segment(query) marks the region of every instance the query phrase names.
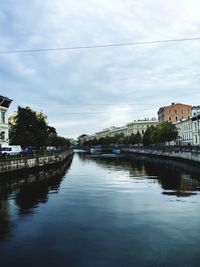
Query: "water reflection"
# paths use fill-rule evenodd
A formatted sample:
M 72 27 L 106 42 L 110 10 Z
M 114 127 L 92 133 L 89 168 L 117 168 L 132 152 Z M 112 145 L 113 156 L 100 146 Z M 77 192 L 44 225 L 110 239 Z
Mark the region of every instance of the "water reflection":
M 72 156 L 68 160 L 63 163 L 59 167 L 43 170 L 25 175 L 20 175 L 20 177 L 14 175 L 10 175 L 0 180 L 0 239 L 3 239 L 10 230 L 11 229 L 10 218 L 10 213 L 9 206 L 10 200 L 14 200 L 14 201 L 18 208 L 18 215 L 27 215 L 33 213 L 34 209 L 37 208 L 40 203 L 44 203 L 48 201 L 48 195 L 51 193 L 57 193 L 64 176 L 69 169 L 72 161 Z
M 199 169 L 190 165 L 145 157 L 109 158 L 92 158 L 87 156 L 75 154 L 70 170 L 63 180 L 63 175 L 69 167 L 54 169 L 48 175 L 44 172 L 39 175 L 14 178 L 1 183 L 1 232 L 0 241 L 1 263 L 2 267 L 19 266 L 34 266 L 52 267 L 56 266 L 63 267 L 68 266 L 79 267 L 100 266 L 130 267 L 135 266 L 144 267 L 149 266 L 198 267 L 200 259 L 199 252 L 200 235 L 199 228 L 200 214 L 199 197 Z M 198 193 L 198 195 L 185 198 L 176 198 L 181 194 L 189 194 Z M 45 205 L 40 204 L 48 200 Z
M 125 170 L 129 172 L 130 178 L 136 181 L 138 179 L 151 179 L 152 182 L 155 182 L 160 184 L 163 190 L 163 195 L 174 195 L 178 197 L 185 197 L 197 194 L 198 191 L 200 191 L 200 171 L 199 167 L 188 163 L 179 162 L 171 160 L 165 159 L 153 158 L 145 156 L 139 155 L 135 155 L 120 157 L 112 158 L 114 157 L 93 157 L 81 155 L 79 156 L 83 160 L 88 160 L 95 161 L 97 165 L 106 168 L 117 170 Z
M 8 201 L 6 200 L 1 200 L 0 203 L 0 240 L 5 238 L 7 234 L 8 233 L 9 233 L 11 227 L 10 226 L 10 221 L 9 208 Z

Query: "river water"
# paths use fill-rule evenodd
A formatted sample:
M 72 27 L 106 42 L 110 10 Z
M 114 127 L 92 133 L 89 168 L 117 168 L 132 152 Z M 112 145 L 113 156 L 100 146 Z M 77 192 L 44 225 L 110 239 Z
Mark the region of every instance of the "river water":
M 183 163 L 138 156 L 115 158 L 97 158 L 75 153 L 73 159 L 61 166 L 54 169 L 44 170 L 37 173 L 22 175 L 18 177 L 9 176 L 0 180 L 0 266 L 4 267 L 11 266 L 27 266 L 92 267 L 147 267 L 159 266 L 176 267 L 200 267 L 200 168 Z

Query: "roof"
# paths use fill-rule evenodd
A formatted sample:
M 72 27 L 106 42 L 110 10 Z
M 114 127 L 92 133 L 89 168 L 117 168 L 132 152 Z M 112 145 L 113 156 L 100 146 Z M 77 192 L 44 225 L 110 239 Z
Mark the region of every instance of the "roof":
M 0 106 L 7 108 L 9 107 L 12 101 L 12 100 L 4 96 L 1 96 L 0 94 Z

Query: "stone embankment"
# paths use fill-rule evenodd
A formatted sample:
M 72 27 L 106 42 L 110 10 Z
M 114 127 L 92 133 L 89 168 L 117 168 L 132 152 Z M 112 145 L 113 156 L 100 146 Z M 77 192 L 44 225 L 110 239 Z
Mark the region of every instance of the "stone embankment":
M 58 153 L 43 155 L 36 155 L 31 157 L 27 157 L 23 156 L 13 158 L 13 157 L 2 158 L 0 161 L 0 174 L 7 174 L 5 173 L 21 170 L 26 170 L 36 168 L 41 168 L 50 165 L 57 164 L 62 162 L 66 159 L 70 157 L 73 153 L 72 151 L 63 151 L 59 153 Z
M 193 147 L 187 146 L 189 147 L 179 146 L 180 147 L 174 146 L 167 146 L 153 147 L 134 146 L 131 147 L 122 147 L 121 150 L 124 153 L 132 153 L 137 154 L 150 155 L 155 156 L 172 158 L 177 159 L 187 160 L 195 162 L 200 163 L 200 148 L 198 147 Z

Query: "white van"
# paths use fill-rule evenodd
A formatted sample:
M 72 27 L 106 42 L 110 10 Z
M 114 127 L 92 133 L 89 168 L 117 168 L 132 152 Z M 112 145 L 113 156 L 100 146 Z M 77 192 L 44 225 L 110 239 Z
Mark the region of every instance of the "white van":
M 21 146 L 19 145 L 6 145 L 8 146 L 3 145 L 0 150 L 2 155 L 16 155 L 21 153 L 22 151 Z

